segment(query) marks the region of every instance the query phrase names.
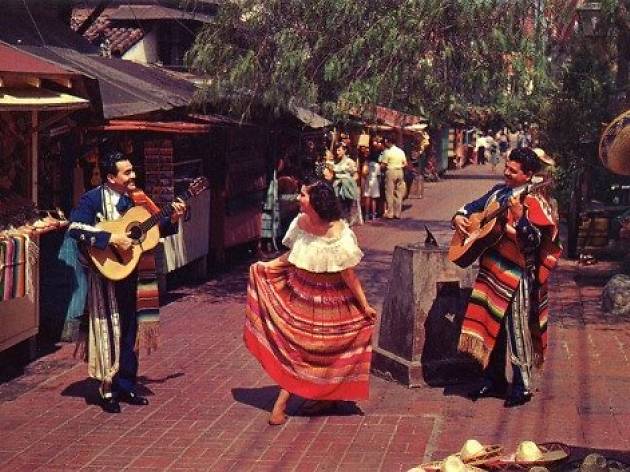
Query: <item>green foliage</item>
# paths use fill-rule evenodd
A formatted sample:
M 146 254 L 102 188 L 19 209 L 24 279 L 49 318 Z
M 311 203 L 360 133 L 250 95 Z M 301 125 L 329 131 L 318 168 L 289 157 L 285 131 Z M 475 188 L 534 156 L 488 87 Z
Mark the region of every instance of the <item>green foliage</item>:
M 544 102 L 539 114 L 542 133 L 542 145 L 556 160 L 557 165 L 560 170 L 556 176 L 558 197 L 561 203 L 567 202 L 578 174 L 587 171 L 592 179 L 590 183 L 595 195 L 601 195 L 606 192 L 610 182 L 610 175 L 602 167 L 597 157 L 597 145 L 603 124 L 610 119 L 609 103 L 614 91 L 614 82 L 608 57 L 601 48 L 589 48 L 584 39 L 582 43 L 577 45 L 569 63 L 564 67 L 560 82 L 561 86 Z
M 239 0 L 223 3 L 216 20 L 202 31 L 188 54 L 188 63 L 193 70 L 207 76 L 205 98 L 225 103 L 235 112 L 246 114 L 254 102 L 278 110 L 290 104 L 316 108 L 331 117 L 348 112 L 349 107 L 378 104 L 415 114 L 425 115 L 436 125 L 464 114 L 470 105 L 498 110 L 514 117 L 522 106 L 535 105 L 548 86 L 546 61 L 541 60 L 542 50 L 525 31 L 523 25 L 532 15 L 532 0 L 514 0 L 507 2 L 495 0 L 281 0 Z M 512 63 L 513 76 L 506 75 L 508 61 Z M 534 92 L 527 89 L 535 82 Z M 509 83 L 512 91 L 505 94 Z

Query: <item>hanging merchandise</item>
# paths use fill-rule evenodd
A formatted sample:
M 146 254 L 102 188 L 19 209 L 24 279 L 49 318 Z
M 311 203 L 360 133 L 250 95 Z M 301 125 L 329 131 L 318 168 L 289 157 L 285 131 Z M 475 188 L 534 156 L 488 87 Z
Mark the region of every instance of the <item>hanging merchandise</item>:
M 26 296 L 33 297 L 34 290 L 32 273 L 38 257 L 38 247 L 28 234 L 23 233 L 14 230 L 0 233 L 0 301 L 5 301 Z

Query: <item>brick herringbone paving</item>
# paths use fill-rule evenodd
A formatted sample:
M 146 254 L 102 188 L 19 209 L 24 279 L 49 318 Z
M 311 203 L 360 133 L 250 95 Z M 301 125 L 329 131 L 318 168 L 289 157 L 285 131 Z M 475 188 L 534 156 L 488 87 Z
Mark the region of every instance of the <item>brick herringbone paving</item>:
M 594 449 L 630 463 L 630 336 L 627 321 L 617 320 L 601 313 L 599 299 L 602 287 L 615 266 L 604 263 L 582 268 L 563 260 L 553 279 L 551 302 L 550 350 L 539 389 L 531 403 L 514 410 L 505 410 L 500 399 L 489 399 L 473 403 L 464 397 L 465 386 L 409 389 L 376 377 L 372 380 L 371 400 L 347 407 L 330 416 L 308 417 L 299 415 L 300 400 L 291 400 L 289 421 L 281 427 L 268 427 L 266 420 L 277 390 L 241 342 L 247 267 L 245 263 L 200 286 L 175 289 L 163 311 L 163 343 L 156 355 L 141 358 L 141 392 L 152 400 L 148 407 L 125 406 L 121 415 L 107 415 L 95 404 L 97 383 L 86 379 L 86 365 L 71 359 L 72 347 L 67 345 L 27 366 L 24 374 L 0 386 L 0 470 L 17 471 L 217 470 L 288 471 L 370 470 L 397 471 L 458 451 L 467 438 L 503 445 L 509 453 L 521 440 L 560 441 L 572 446 L 576 458 Z M 448 218 L 460 204 L 490 187 L 493 178 L 476 168 L 459 171 L 457 178 L 427 185 L 424 199 L 412 199 L 403 220 L 365 224 L 356 230 L 366 255 L 360 271 L 371 300 L 379 307 L 386 293 L 393 246 L 423 239 L 425 221 L 443 244 L 448 240 Z

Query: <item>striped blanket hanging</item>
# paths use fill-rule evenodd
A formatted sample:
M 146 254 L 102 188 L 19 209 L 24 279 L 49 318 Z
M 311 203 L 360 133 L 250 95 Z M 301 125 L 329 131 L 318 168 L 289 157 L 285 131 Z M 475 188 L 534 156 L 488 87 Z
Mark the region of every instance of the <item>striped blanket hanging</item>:
M 38 249 L 36 244 L 27 234 L 22 234 L 17 233 L 8 233 L 0 236 L 0 301 L 5 301 L 26 296 L 33 297 L 33 268 L 37 261 L 38 253 Z

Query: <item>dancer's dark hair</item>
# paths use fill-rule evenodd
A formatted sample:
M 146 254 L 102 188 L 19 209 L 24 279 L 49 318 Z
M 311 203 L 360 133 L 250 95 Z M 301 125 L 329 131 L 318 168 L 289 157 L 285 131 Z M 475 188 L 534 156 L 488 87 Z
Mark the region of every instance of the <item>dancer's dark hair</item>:
M 310 204 L 319 217 L 326 221 L 331 222 L 339 220 L 341 217 L 341 210 L 337 196 L 332 185 L 325 181 L 319 180 L 314 183 L 306 187 L 309 197 Z

